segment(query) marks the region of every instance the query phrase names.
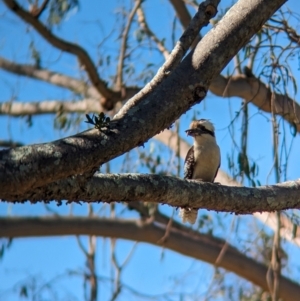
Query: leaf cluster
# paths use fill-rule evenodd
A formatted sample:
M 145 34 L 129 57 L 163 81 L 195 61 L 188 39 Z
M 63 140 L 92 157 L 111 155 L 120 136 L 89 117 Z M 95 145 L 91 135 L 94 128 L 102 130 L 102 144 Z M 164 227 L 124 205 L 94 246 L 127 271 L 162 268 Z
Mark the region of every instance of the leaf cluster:
M 91 118 L 89 115 L 90 114 L 86 114 L 87 121 L 84 122 L 94 125 L 94 127 L 100 131 L 102 131 L 104 127 L 105 128 L 109 128 L 110 120 L 110 118 L 105 116 L 106 115 L 102 112 L 97 115 L 99 116 L 95 116 L 94 113 Z

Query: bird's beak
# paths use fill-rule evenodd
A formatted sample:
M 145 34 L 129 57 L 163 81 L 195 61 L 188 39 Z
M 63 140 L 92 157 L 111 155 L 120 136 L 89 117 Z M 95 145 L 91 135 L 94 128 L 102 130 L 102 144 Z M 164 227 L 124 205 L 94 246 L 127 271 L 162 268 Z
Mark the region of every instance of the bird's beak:
M 189 136 L 195 137 L 197 135 L 201 135 L 201 131 L 198 129 L 189 129 L 185 131 L 188 137 Z

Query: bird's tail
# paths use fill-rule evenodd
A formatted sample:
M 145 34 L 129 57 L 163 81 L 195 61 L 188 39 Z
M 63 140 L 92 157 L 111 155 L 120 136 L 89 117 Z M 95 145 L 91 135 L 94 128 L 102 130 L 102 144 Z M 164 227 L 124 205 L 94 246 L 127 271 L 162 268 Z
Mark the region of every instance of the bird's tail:
M 196 222 L 198 211 L 198 209 L 190 208 L 180 208 L 179 215 L 181 218 L 183 223 L 189 222 L 190 224 L 194 224 Z

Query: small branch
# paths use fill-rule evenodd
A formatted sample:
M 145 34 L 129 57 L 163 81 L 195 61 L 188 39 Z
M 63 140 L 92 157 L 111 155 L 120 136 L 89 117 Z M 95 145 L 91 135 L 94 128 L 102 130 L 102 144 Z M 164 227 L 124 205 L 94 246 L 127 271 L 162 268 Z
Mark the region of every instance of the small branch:
M 277 20 L 273 18 L 272 17 L 271 21 L 282 25 L 282 27 L 276 26 L 274 26 L 270 24 L 266 24 L 265 26 L 270 29 L 277 31 L 285 32 L 290 40 L 291 42 L 296 43 L 299 47 L 300 43 L 300 36 L 294 28 L 290 26 L 286 20 Z
M 53 46 L 61 50 L 72 54 L 77 56 L 80 62 L 84 67 L 87 73 L 92 84 L 103 97 L 102 105 L 108 109 L 111 109 L 118 100 L 118 94 L 107 88 L 107 84 L 99 77 L 97 70 L 89 55 L 84 49 L 77 45 L 66 41 L 57 37 L 46 27 L 37 19 L 31 14 L 23 9 L 16 1 L 12 0 L 3 0 L 7 7 L 13 12 L 26 22 L 34 27 L 37 32 Z
M 226 78 L 219 74 L 211 83 L 209 89 L 211 92 L 218 96 L 225 97 L 230 97 L 237 96 L 251 102 L 259 108 L 267 112 L 271 112 L 271 91 L 264 84 L 254 77 L 246 83 L 241 76 Z M 275 114 L 279 114 L 286 120 L 293 125 L 296 125 L 297 132 L 300 132 L 300 107 L 298 103 L 285 95 L 275 94 L 274 100 Z M 185 5 L 182 0 L 169 0 L 173 6 L 184 28 L 186 28 L 191 20 L 191 17 Z M 288 35 L 291 40 L 299 43 L 299 36 L 293 29 L 289 27 L 288 23 L 284 21 L 277 21 L 273 19 L 271 20 L 281 24 L 284 26 L 284 30 Z M 266 27 L 273 27 L 268 24 L 267 23 Z
M 270 293 L 272 297 L 272 301 L 277 301 L 278 299 L 279 288 L 280 284 L 281 266 L 281 260 L 280 256 L 281 242 L 280 232 L 281 228 L 281 224 L 280 220 L 281 220 L 280 216 L 280 212 L 277 212 L 277 225 L 278 223 L 277 229 L 274 234 L 274 238 L 272 252 L 271 263 L 271 267 L 273 274 L 273 283 L 272 287 L 273 289 Z
M 117 89 L 121 91 L 123 86 L 123 72 L 125 55 L 127 48 L 127 43 L 128 35 L 132 22 L 137 10 L 141 4 L 142 0 L 135 0 L 135 4 L 129 15 L 124 31 L 123 30 L 122 41 L 120 51 L 119 60 L 117 68 L 117 72 L 116 85 Z
M 183 0 L 169 0 L 175 11 L 177 16 L 178 17 L 183 28 L 186 29 L 191 21 L 191 17 L 187 8 Z M 201 38 L 199 34 L 198 34 L 192 46 L 192 48 L 194 48 Z
M 49 2 L 49 0 L 44 0 L 44 2 L 42 4 L 39 8 L 35 6 L 34 5 L 30 11 L 31 15 L 37 19 L 38 19 L 43 12 L 47 6 Z
M 84 95 L 98 100 L 102 97 L 94 87 L 89 85 L 83 81 L 69 76 L 64 75 L 60 73 L 50 71 L 46 69 L 39 69 L 34 65 L 18 64 L 12 61 L 6 59 L 0 56 L 0 68 L 7 71 L 12 73 L 29 77 L 43 81 L 54 85 L 68 89 L 76 93 Z
M 187 28 L 188 27 L 191 20 L 191 17 L 185 4 L 182 0 L 169 0 L 171 4 L 174 8 L 179 19 L 181 24 L 182 24 L 183 28 Z
M 218 75 L 211 83 L 209 88 L 212 93 L 218 96 L 225 97 L 231 97 L 236 96 L 244 99 L 248 102 L 252 103 L 260 109 L 266 112 L 271 113 L 274 109 L 274 114 L 282 116 L 287 121 L 294 126 L 297 132 L 300 132 L 300 105 L 295 101 L 286 95 L 282 95 L 271 91 L 267 86 L 255 77 L 247 77 L 244 75 L 239 75 L 226 78 Z M 272 102 L 272 108 L 270 107 Z
M 161 52 L 165 59 L 166 60 L 167 60 L 169 56 L 169 52 L 164 45 L 151 30 L 148 25 L 146 21 L 143 9 L 141 5 L 140 5 L 137 10 L 138 21 L 140 25 L 140 26 L 147 35 L 154 41 L 157 46 L 158 50 Z
M 10 140 L 0 140 L 0 147 L 10 148 L 14 147 L 18 147 L 23 146 L 23 144 L 19 142 L 15 142 Z M 1 103 L 0 105 L 0 113 L 1 111 Z M 1 112 L 0 114 L 1 116 Z
M 8 102 L 0 103 L 0 115 L 20 116 L 33 115 L 49 114 L 70 113 L 98 113 L 103 111 L 103 108 L 97 100 L 93 99 L 84 99 L 79 101 L 70 101 L 48 100 L 43 101 L 21 102 Z M 14 145 L 17 146 L 22 146 L 20 145 Z
M 115 287 L 114 288 L 113 294 L 110 300 L 111 301 L 115 301 L 121 292 L 122 287 L 121 284 L 121 280 L 120 282 L 122 268 L 121 267 L 118 263 L 116 256 L 116 240 L 115 238 L 111 238 L 111 257 L 112 265 L 113 265 L 115 269 L 114 282 Z
M 209 88 L 211 92 L 220 97 L 240 97 L 251 103 L 260 109 L 271 114 L 271 99 L 270 101 L 271 90 L 261 81 L 253 76 L 249 77 L 242 75 L 238 75 L 230 77 L 219 76 L 213 80 Z M 65 113 L 81 112 L 85 113 L 90 107 L 90 112 L 99 112 L 104 110 L 99 103 L 89 99 L 76 102 L 44 102 L 40 105 L 34 102 L 24 103 L 9 102 L 0 104 L 0 114 L 5 114 L 15 116 L 19 116 L 29 114 L 31 115 L 49 113 L 57 113 L 57 110 L 63 105 Z M 81 81 L 56 73 L 45 70 L 41 70 L 37 69 L 32 66 L 15 64 L 10 70 L 4 68 L 3 59 L 0 58 L 0 67 L 6 70 L 18 74 L 30 76 L 47 82 L 67 88 L 79 93 L 85 94 L 93 98 L 99 98 L 95 94 L 96 91 Z M 300 106 L 296 101 L 285 95 L 278 94 L 273 92 L 273 102 L 275 114 L 283 117 L 288 122 L 294 126 L 298 133 L 300 133 Z M 139 87 L 126 87 L 126 92 L 127 98 L 141 91 Z
M 210 19 L 216 15 L 217 11 L 217 6 L 221 0 L 207 0 L 199 5 L 199 9 L 178 41 L 175 46 L 168 58 L 150 82 L 138 93 L 127 102 L 127 105 L 122 108 L 116 116 L 116 118 L 119 118 L 128 112 L 129 109 L 134 106 L 138 103 L 150 93 L 153 92 L 154 88 L 161 84 L 161 82 L 171 75 L 178 65 L 179 65 L 198 34 L 200 29 L 208 24 Z M 196 96 L 201 99 L 204 98 L 205 94 L 200 93 Z M 189 85 L 190 89 L 193 90 L 196 88 L 192 85 Z M 198 88 L 202 91 L 202 86 Z

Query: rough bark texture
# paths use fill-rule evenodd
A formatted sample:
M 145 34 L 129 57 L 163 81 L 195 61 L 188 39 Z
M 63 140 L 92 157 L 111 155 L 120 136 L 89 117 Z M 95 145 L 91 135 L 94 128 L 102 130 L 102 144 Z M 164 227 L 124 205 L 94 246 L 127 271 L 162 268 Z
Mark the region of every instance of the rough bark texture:
M 188 256 L 219 266 L 231 271 L 268 291 L 268 287 L 266 279 L 268 268 L 241 253 L 232 246 L 228 246 L 224 249 L 225 241 L 211 237 L 209 238 L 203 234 L 198 234 L 197 236 L 189 235 L 179 230 L 171 229 L 167 237 L 165 237 L 166 232 L 166 228 L 161 225 L 153 223 L 143 223 L 139 221 L 126 221 L 108 220 L 96 218 L 78 218 L 73 217 L 64 219 L 56 218 L 22 218 L 0 219 L 0 237 L 20 237 L 70 235 L 95 235 L 105 237 L 109 237 L 120 238 L 150 243 L 155 245 L 164 247 L 182 254 Z M 286 301 L 294 301 L 296 296 L 300 296 L 300 288 L 297 284 L 283 276 L 280 276 L 279 296 Z
M 184 207 L 201 208 L 212 210 L 227 212 L 233 212 L 237 214 L 248 214 L 256 212 L 282 210 L 290 208 L 300 208 L 300 180 L 287 182 L 270 186 L 264 186 L 257 188 L 224 186 L 212 183 L 184 180 L 169 176 L 153 175 L 131 174 L 124 174 L 120 175 L 110 174 L 106 175 L 98 174 L 84 184 L 80 182 L 78 177 L 75 179 L 68 179 L 39 188 L 32 192 L 9 198 L 0 193 L 0 198 L 13 200 L 29 200 L 33 202 L 38 201 L 64 200 L 75 201 L 107 202 L 120 201 L 132 202 L 137 201 L 166 204 L 177 207 Z
M 281 214 L 280 222 L 282 226 L 280 230 L 280 235 L 289 241 L 299 246 L 300 246 L 300 227 L 298 226 L 295 232 L 295 225 L 285 214 Z M 178 138 L 177 133 L 170 131 L 164 131 L 157 136 L 153 137 L 163 143 L 169 147 L 174 151 L 176 151 L 178 146 Z M 252 214 L 257 218 L 264 224 L 271 228 L 273 231 L 277 231 L 278 227 L 277 214 L 272 212 L 262 212 Z M 237 186 L 241 187 L 242 185 L 229 176 L 223 171 L 219 169 L 215 182 L 221 183 L 222 185 L 231 186 Z M 184 139 L 180 138 L 180 144 L 179 142 L 180 150 L 180 155 L 184 160 L 184 158 L 191 146 L 187 143 Z
M 217 75 L 237 52 L 262 25 L 284 2 L 283 0 L 257 0 L 252 2 L 250 8 L 248 1 L 242 0 L 233 6 L 215 28 L 210 31 L 199 43 L 194 52 L 190 53 L 183 61 L 159 86 L 152 90 L 150 84 L 145 87 L 146 94 L 142 91 L 139 98 L 134 98 L 128 101 L 111 123 L 110 129 L 103 132 L 92 130 L 48 144 L 42 144 L 2 151 L 0 155 L 0 180 L 2 184 L 3 195 L 15 194 L 16 188 L 21 194 L 35 188 L 72 175 L 87 172 L 98 166 L 135 147 L 141 145 L 151 137 L 172 124 L 176 119 L 193 105 L 200 102 L 204 97 L 212 79 Z

